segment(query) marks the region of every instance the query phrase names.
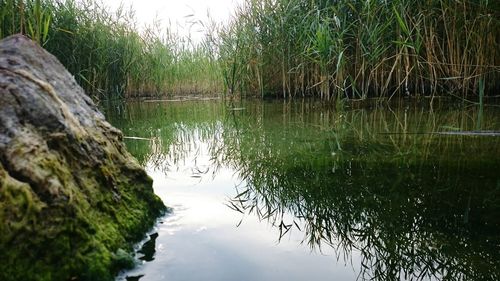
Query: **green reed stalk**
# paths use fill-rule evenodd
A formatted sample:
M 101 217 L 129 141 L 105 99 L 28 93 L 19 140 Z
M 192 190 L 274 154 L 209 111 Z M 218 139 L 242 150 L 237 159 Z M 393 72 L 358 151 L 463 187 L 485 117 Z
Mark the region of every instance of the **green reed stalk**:
M 204 49 L 203 44 L 197 46 L 155 23 L 140 32 L 132 11 L 121 9 L 111 14 L 102 2 L 91 0 L 77 1 L 71 0 L 60 1 L 54 0 L 0 0 L 0 38 L 17 33 L 22 33 L 31 38 L 57 57 L 89 94 L 96 99 L 109 99 L 123 97 L 151 96 L 181 94 L 216 93 L 222 91 L 222 83 L 219 74 L 218 65 L 208 49 Z
M 259 1 L 247 0 L 236 12 L 235 18 L 231 24 L 220 31 L 220 63 L 223 72 L 230 73 L 231 67 L 236 67 L 236 78 L 224 81 L 239 84 L 243 93 L 286 97 L 298 94 L 316 96 L 326 100 L 331 100 L 337 97 L 348 98 L 423 96 L 446 95 L 450 92 L 463 97 L 478 96 L 479 77 L 485 77 L 485 96 L 500 87 L 500 20 L 500 11 L 493 1 L 448 0 L 428 1 L 413 1 L 343 0 L 335 1 L 265 0 Z M 235 50 L 235 42 L 240 42 Z
M 196 44 L 154 23 L 140 33 L 132 12 L 121 9 L 111 14 L 102 3 L 94 0 L 75 1 L 71 0 L 0 0 L 0 38 L 20 32 L 32 38 L 56 56 L 63 63 L 90 95 L 97 99 L 165 95 L 227 92 L 231 94 L 283 97 L 314 96 L 331 101 L 348 98 L 365 99 L 371 97 L 398 98 L 408 96 L 424 96 L 447 95 L 465 98 L 478 98 L 480 79 L 484 79 L 484 97 L 500 88 L 500 11 L 494 1 L 448 0 L 426 1 L 330 0 L 246 0 L 236 11 L 232 22 L 225 26 L 207 25 L 207 38 L 200 44 Z

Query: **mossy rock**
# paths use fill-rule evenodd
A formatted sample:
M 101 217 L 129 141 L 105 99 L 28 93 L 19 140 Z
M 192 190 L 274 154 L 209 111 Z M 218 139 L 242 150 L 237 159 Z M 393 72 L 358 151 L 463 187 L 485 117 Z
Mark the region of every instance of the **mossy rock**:
M 56 58 L 25 37 L 17 35 L 0 40 L 0 280 L 112 280 L 119 268 L 132 266 L 126 254 L 132 250 L 131 243 L 140 239 L 166 208 L 152 190 L 152 181 L 133 157 L 127 152 L 122 140 L 122 133 L 110 125 L 91 100 Z

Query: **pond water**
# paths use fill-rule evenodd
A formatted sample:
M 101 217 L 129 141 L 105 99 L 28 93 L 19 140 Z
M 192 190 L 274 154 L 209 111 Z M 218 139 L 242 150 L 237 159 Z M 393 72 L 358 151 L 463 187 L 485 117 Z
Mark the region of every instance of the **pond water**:
M 500 131 L 500 108 L 465 106 L 407 104 L 359 106 L 350 103 L 340 110 L 310 101 L 285 102 L 281 101 L 262 102 L 244 101 L 235 104 L 219 101 L 173 101 L 169 102 L 138 102 L 109 105 L 104 110 L 109 121 L 124 132 L 128 149 L 139 161 L 154 180 L 154 190 L 172 210 L 160 220 L 138 251 L 139 266 L 118 276 L 117 280 L 325 280 L 500 280 L 500 137 L 493 133 L 484 135 L 461 133 L 465 131 Z

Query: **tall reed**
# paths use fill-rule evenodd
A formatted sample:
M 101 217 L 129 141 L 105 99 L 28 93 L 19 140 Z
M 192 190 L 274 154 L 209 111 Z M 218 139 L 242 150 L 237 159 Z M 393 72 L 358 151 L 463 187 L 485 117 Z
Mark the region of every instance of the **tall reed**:
M 207 93 L 216 93 L 222 91 L 222 84 L 215 59 L 203 45 L 196 45 L 168 29 L 162 28 L 159 22 L 155 22 L 140 31 L 132 10 L 119 9 L 111 14 L 101 1 L 89 0 L 78 1 L 70 0 L 1 0 L 0 5 L 0 38 L 17 33 L 22 33 L 36 41 L 59 59 L 88 93 L 96 99 L 106 99 L 118 97 L 156 96 L 163 95 Z
M 102 3 L 95 0 L 1 0 L 0 5 L 0 38 L 16 33 L 26 34 L 56 56 L 94 98 L 154 96 L 164 95 L 225 92 L 231 94 L 289 97 L 304 96 L 317 96 L 325 100 L 351 98 L 420 96 L 451 95 L 466 99 L 495 94 L 500 88 L 500 9 L 496 1 L 482 0 L 389 1 L 375 0 L 259 0 L 246 0 L 236 11 L 233 21 L 229 25 L 207 28 L 207 38 L 200 44 L 196 44 L 155 23 L 140 32 L 132 11 L 121 9 L 111 14 Z
M 500 9 L 496 1 L 479 0 L 393 1 L 367 0 L 340 0 L 336 1 L 320 0 L 247 0 L 237 11 L 231 24 L 221 29 L 220 60 L 226 86 L 232 90 L 262 95 L 289 96 L 314 95 L 327 100 L 346 97 L 353 98 L 408 96 L 432 96 L 453 93 L 464 98 L 477 97 L 481 78 L 485 81 L 485 93 L 494 94 L 500 87 Z

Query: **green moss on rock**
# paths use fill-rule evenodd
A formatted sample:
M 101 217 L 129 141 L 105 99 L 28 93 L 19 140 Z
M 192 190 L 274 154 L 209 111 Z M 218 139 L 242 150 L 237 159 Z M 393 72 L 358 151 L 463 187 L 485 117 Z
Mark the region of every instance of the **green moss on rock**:
M 14 36 L 0 41 L 0 142 L 0 280 L 112 280 L 119 269 L 132 266 L 130 254 L 133 242 L 139 240 L 154 223 L 155 219 L 164 212 L 165 206 L 152 190 L 152 181 L 132 156 L 126 151 L 120 132 L 109 124 L 69 74 L 55 58 L 24 37 Z

